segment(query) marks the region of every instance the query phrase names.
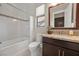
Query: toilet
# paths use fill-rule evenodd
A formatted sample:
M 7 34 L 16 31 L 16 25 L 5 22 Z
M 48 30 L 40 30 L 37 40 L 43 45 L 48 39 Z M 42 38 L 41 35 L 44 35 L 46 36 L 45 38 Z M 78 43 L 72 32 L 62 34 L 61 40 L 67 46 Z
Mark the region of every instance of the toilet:
M 36 37 L 36 41 L 30 43 L 29 46 L 29 51 L 30 49 L 31 56 L 41 56 L 42 55 L 41 52 L 41 46 L 42 48 L 41 44 L 42 45 L 41 41 L 42 43 L 41 39 L 42 40 L 40 35 L 37 35 Z

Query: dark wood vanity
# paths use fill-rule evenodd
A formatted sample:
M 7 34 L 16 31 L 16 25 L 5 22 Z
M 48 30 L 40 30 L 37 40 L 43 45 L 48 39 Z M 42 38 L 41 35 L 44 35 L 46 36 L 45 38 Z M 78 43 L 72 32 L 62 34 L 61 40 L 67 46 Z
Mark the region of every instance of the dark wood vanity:
M 79 43 L 71 42 L 57 39 L 45 37 L 43 37 L 43 56 L 79 56 Z

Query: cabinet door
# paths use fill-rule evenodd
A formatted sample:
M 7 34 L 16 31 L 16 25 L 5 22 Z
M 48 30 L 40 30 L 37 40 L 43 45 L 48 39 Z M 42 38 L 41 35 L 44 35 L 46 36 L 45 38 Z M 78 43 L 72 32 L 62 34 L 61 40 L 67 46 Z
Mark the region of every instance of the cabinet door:
M 62 55 L 65 56 L 79 56 L 79 52 L 74 51 L 69 49 L 63 49 L 62 51 Z
M 60 55 L 60 51 L 59 47 L 46 43 L 43 43 L 43 56 L 59 56 Z

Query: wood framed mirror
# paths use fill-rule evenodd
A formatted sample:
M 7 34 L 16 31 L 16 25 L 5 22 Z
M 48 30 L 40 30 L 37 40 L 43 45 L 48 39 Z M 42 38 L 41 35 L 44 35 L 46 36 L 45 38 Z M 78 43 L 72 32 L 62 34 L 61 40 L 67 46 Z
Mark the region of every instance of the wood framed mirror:
M 77 3 L 61 3 L 59 4 L 55 5 L 57 6 L 53 6 L 53 5 L 48 7 L 48 18 L 49 26 L 47 26 L 53 29 L 78 29 L 79 27 L 78 20 L 79 22 L 79 15 L 78 17 L 79 13 L 79 4 Z

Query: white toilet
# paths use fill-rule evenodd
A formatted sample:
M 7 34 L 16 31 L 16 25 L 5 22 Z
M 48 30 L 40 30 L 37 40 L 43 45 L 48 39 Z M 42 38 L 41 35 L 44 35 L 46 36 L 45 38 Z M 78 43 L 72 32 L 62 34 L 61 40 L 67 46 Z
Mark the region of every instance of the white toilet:
M 40 40 L 42 40 L 40 35 L 37 35 L 36 40 L 37 41 L 35 41 L 31 43 L 30 42 L 29 49 L 31 53 L 31 56 L 41 56 L 42 55 L 41 51 L 42 53 L 41 48 L 42 42 L 41 44 L 42 41 Z

